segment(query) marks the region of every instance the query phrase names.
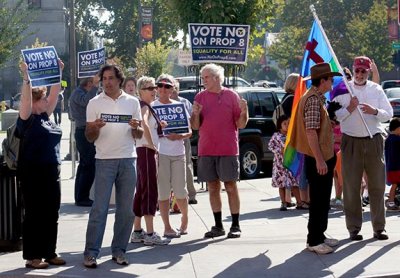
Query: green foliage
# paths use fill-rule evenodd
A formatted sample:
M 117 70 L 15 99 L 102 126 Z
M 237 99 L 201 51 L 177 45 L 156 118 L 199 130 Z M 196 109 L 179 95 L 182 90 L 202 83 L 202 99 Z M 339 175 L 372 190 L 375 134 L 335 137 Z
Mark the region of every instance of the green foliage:
M 162 44 L 160 38 L 153 43 L 148 43 L 137 51 L 136 56 L 134 60 L 137 68 L 136 73 L 137 77 L 145 75 L 155 77 L 159 76 L 161 73 L 170 72 L 171 66 L 167 64 L 168 55 L 171 49 L 167 46 Z
M 367 15 L 355 18 L 348 23 L 348 34 L 350 50 L 347 53 L 349 59 L 353 58 L 356 56 L 364 55 L 373 58 L 379 67 L 384 70 L 391 70 L 393 67 L 391 53 L 392 55 L 391 43 L 388 37 L 387 32 L 386 7 L 384 3 L 380 3 L 376 1 Z
M 136 54 L 136 50 L 143 44 L 139 39 L 139 0 L 132 1 L 120 0 L 107 1 L 95 0 L 76 0 L 76 10 L 77 24 L 99 36 L 104 37 L 108 58 L 113 58 L 117 57 L 124 67 L 135 66 L 133 58 Z M 164 0 L 153 0 L 151 1 L 141 1 L 141 6 L 153 7 L 153 43 L 156 39 L 160 39 L 164 44 L 175 45 L 178 43 L 168 40 L 172 37 L 176 37 L 179 28 L 175 19 L 176 15 L 175 11 L 168 8 Z M 93 16 L 92 10 L 103 5 L 111 14 L 107 22 L 101 24 L 98 20 L 98 18 Z
M 386 70 L 390 69 L 390 47 L 388 39 L 386 7 L 385 2 L 387 2 L 390 6 L 395 4 L 393 0 L 388 1 L 370 0 L 337 0 L 323 1 L 301 0 L 287 0 L 285 3 L 281 2 L 277 10 L 283 12 L 278 14 L 278 21 L 282 22 L 283 27 L 279 36 L 279 41 L 268 50 L 270 55 L 284 68 L 295 66 L 289 60 L 297 60 L 296 58 L 303 55 L 305 43 L 309 34 L 313 18 L 309 6 L 313 4 L 334 51 L 342 66 L 350 65 L 354 57 L 360 55 L 367 55 L 375 60 L 375 61 L 380 68 Z
M 261 45 L 257 45 L 249 47 L 247 60 L 246 69 L 242 77 L 249 81 L 253 79 L 261 73 L 263 72 L 263 66 L 264 65 L 260 64 L 260 61 L 265 54 L 265 51 Z
M 0 0 L 0 67 L 4 66 L 7 61 L 18 58 L 20 53 L 16 52 L 16 48 L 22 41 L 26 37 L 31 34 L 23 34 L 24 30 L 25 31 L 32 19 L 32 12 L 27 10 L 26 6 L 24 4 L 25 0 L 18 0 L 14 6 L 10 7 L 7 3 L 8 1 L 4 0 Z
M 280 67 L 285 69 L 289 68 L 293 70 L 295 68 L 300 66 L 304 50 L 304 43 L 307 39 L 308 33 L 304 28 L 292 27 L 284 27 L 278 35 L 276 43 L 272 44 L 268 49 L 268 54 L 273 60 L 277 61 Z

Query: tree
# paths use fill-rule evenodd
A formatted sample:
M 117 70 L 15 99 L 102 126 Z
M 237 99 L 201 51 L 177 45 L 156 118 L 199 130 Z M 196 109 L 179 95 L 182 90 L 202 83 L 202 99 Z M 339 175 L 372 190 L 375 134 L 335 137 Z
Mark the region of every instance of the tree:
M 304 50 L 304 43 L 307 39 L 308 35 L 305 28 L 291 27 L 284 27 L 279 34 L 277 38 L 277 41 L 268 48 L 268 54 L 273 60 L 277 61 L 280 67 L 285 69 L 289 69 L 293 70 L 300 67 L 301 61 L 303 54 Z
M 329 1 L 316 1 L 315 6 L 316 11 L 334 51 L 342 65 L 347 65 L 351 64 L 355 53 L 365 53 L 376 59 L 377 64 L 385 69 L 389 69 L 387 62 L 391 60 L 391 55 L 387 53 L 388 48 L 386 14 L 386 9 L 384 1 L 374 0 L 331 0 Z M 283 11 L 278 16 L 278 20 L 282 22 L 283 32 L 279 37 L 280 39 L 276 46 L 272 47 L 271 51 L 274 58 L 282 65 L 287 65 L 288 51 L 294 47 L 300 47 L 300 52 L 303 53 L 305 44 L 314 18 L 309 7 L 311 0 L 288 0 L 284 2 L 280 2 L 281 7 L 276 10 Z M 388 4 L 393 6 L 393 0 L 389 0 Z M 362 49 L 368 45 L 368 52 Z M 297 36 L 296 33 L 298 32 L 304 34 Z M 285 37 L 288 39 L 281 39 Z M 376 51 L 373 50 L 375 46 Z
M 349 39 L 349 45 L 350 49 L 347 53 L 347 59 L 352 59 L 356 56 L 364 55 L 373 58 L 376 64 L 383 70 L 389 71 L 393 68 L 391 43 L 388 37 L 387 30 L 386 8 L 385 4 L 379 1 L 375 1 L 369 13 L 364 16 L 357 17 L 350 21 L 347 26 L 348 31 L 347 36 Z
M 152 43 L 148 43 L 137 51 L 135 59 L 134 59 L 137 70 L 136 71 L 136 75 L 139 77 L 144 75 L 156 77 L 160 75 L 161 73 L 170 72 L 171 68 L 171 65 L 167 64 L 167 60 L 170 49 L 167 45 L 162 45 L 160 38 L 156 42 Z
M 132 1 L 120 0 L 107 1 L 95 0 L 76 0 L 76 6 L 77 10 L 76 14 L 78 25 L 83 26 L 98 36 L 104 37 L 108 58 L 113 58 L 117 57 L 124 67 L 134 66 L 134 59 L 136 52 L 140 45 L 139 40 L 139 0 Z M 169 40 L 176 36 L 179 29 L 175 19 L 176 15 L 175 11 L 166 6 L 165 1 L 159 0 L 140 1 L 142 6 L 153 7 L 153 42 L 160 38 L 163 44 L 175 45 L 179 42 Z M 103 5 L 111 14 L 107 22 L 101 24 L 96 17 L 93 16 L 93 10 L 101 5 Z
M 32 20 L 32 12 L 29 12 L 24 4 L 25 0 L 18 0 L 16 4 L 12 7 L 8 6 L 7 1 L 5 0 L 0 0 L 0 67 L 4 66 L 9 60 L 18 58 L 20 54 L 15 51 L 16 47 L 22 42 L 22 40 L 30 34 L 24 34 L 24 32 L 27 28 L 29 24 Z

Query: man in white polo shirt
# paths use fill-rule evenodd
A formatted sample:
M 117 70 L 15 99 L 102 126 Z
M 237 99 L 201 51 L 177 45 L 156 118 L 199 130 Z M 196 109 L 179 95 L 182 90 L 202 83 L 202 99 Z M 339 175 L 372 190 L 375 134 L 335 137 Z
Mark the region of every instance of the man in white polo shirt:
M 84 266 L 91 268 L 97 267 L 96 259 L 99 254 L 104 234 L 112 188 L 115 183 L 116 201 L 116 209 L 113 240 L 111 246 L 112 259 L 119 265 L 128 265 L 125 255 L 134 219 L 132 208 L 136 179 L 136 153 L 134 144 L 135 138 L 141 138 L 144 130 L 140 127 L 141 111 L 138 99 L 125 93 L 121 88 L 124 78 L 122 71 L 115 65 L 106 65 L 98 72 L 103 85 L 104 92 L 91 99 L 87 107 L 87 122 L 85 135 L 89 142 L 94 142 L 96 149 L 96 162 L 94 202 L 89 217 L 86 235 L 86 242 L 84 254 Z

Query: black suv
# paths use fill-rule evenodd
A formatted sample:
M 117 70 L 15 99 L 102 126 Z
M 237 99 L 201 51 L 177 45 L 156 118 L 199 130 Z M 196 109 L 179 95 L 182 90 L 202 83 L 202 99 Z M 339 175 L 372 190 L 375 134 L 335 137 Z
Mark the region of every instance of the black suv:
M 273 155 L 268 149 L 268 143 L 276 129 L 272 119 L 273 112 L 279 103 L 278 94 L 284 93 L 283 89 L 279 88 L 244 87 L 240 87 L 236 90 L 240 96 L 247 100 L 249 113 L 249 120 L 245 128 L 239 130 L 240 165 L 241 177 L 245 179 L 257 177 L 261 169 L 262 161 L 273 161 Z M 192 151 L 192 157 L 195 168 L 197 163 L 197 150 L 198 134 L 194 131 L 191 139 Z M 179 96 L 186 98 L 193 103 L 194 97 L 196 94 L 196 90 L 184 90 L 179 93 Z

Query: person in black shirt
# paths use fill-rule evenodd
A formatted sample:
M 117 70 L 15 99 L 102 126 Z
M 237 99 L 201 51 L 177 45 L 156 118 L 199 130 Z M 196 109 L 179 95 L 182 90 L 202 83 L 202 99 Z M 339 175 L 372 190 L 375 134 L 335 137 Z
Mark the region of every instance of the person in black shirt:
M 23 61 L 20 66 L 23 76 L 22 94 L 17 125 L 17 134 L 20 139 L 20 151 L 17 170 L 17 175 L 20 180 L 25 211 L 23 226 L 23 257 L 26 261 L 25 267 L 39 269 L 46 268 L 50 265 L 62 265 L 66 262 L 55 253 L 57 240 L 59 211 L 61 198 L 60 181 L 60 142 L 62 135 L 61 128 L 49 118 L 56 106 L 58 95 L 61 91 L 60 84 L 51 85 L 50 94 L 46 95 L 46 87 L 33 88 L 28 77 L 28 66 Z M 59 60 L 61 71 L 65 65 Z

